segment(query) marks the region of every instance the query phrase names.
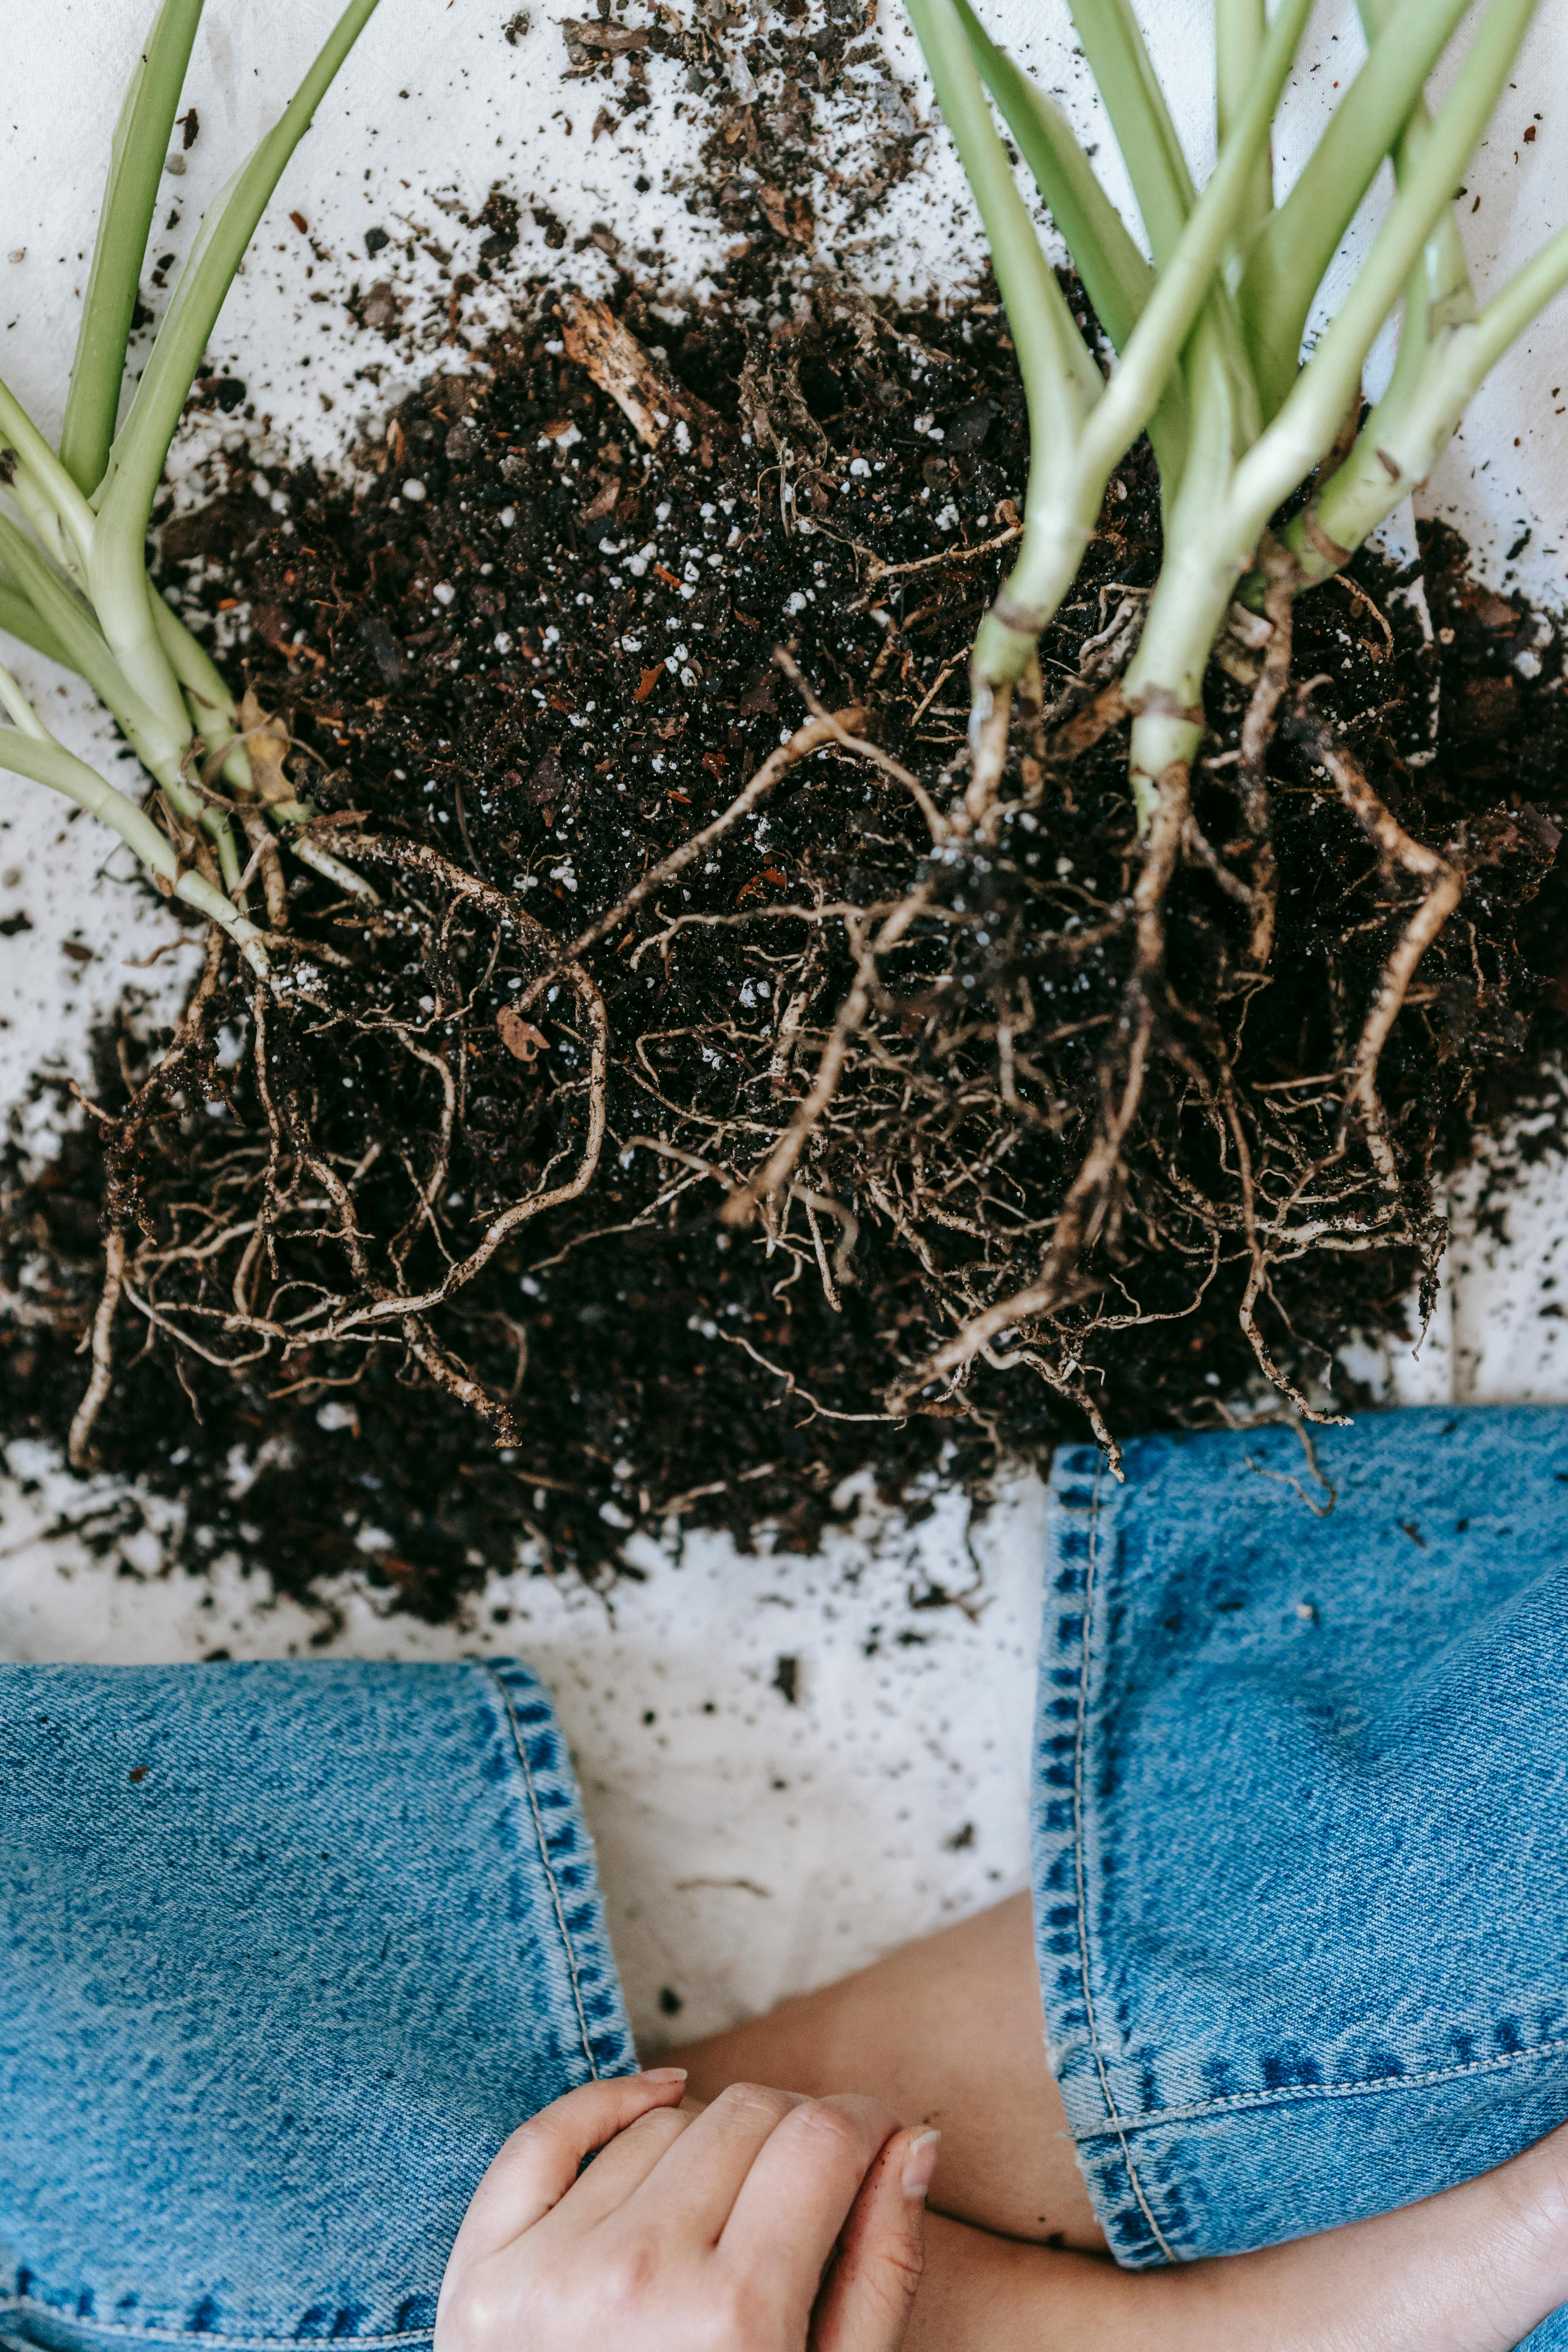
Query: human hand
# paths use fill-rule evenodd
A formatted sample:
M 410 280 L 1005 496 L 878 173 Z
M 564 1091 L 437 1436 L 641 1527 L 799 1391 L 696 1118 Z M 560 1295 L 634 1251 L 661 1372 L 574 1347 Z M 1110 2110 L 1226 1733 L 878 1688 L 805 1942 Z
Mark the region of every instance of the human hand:
M 588 2085 L 556 2101 L 508 2138 L 475 2192 L 447 2266 L 436 2322 L 435 2352 L 899 2352 L 922 2266 L 924 2198 L 938 2135 L 900 2128 L 893 2112 L 869 2097 L 812 2098 L 736 2084 L 698 2115 L 680 2111 L 685 2071 L 666 2069 Z

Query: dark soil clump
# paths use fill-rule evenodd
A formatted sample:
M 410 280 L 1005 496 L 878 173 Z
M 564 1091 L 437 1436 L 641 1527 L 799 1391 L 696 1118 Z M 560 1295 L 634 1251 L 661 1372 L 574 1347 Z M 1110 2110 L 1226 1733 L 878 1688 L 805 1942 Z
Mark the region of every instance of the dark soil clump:
M 1158 501 L 1145 453 L 1121 467 L 1075 595 L 1043 645 L 1049 711 L 1016 730 L 1014 793 L 991 839 L 934 847 L 926 813 L 963 787 L 966 647 L 1015 535 L 1026 444 L 1012 353 L 994 303 L 895 317 L 833 294 L 768 335 L 737 271 L 731 300 L 678 332 L 627 300 L 655 451 L 577 357 L 615 323 L 542 306 L 471 374 L 439 378 L 400 407 L 349 487 L 297 475 L 282 521 L 238 461 L 213 505 L 164 529 L 162 564 L 191 619 L 234 630 L 260 707 L 284 715 L 330 843 L 384 892 L 375 913 L 297 874 L 290 993 L 263 1016 L 226 969 L 174 1076 L 137 1097 L 163 1039 L 101 1039 L 93 1122 L 70 1131 L 58 1162 L 7 1196 L 0 1276 L 32 1304 L 0 1348 L 0 1429 L 63 1441 L 81 1398 L 106 1213 L 142 1253 L 117 1322 L 120 1366 L 91 1433 L 98 1460 L 184 1498 L 184 1561 L 231 1547 L 298 1595 L 355 1568 L 437 1618 L 531 1539 L 545 1565 L 611 1572 L 629 1528 L 678 1517 L 811 1549 L 849 1471 L 915 1504 L 931 1473 L 978 1481 L 1002 1454 L 1038 1455 L 1092 1409 L 1113 1432 L 1200 1423 L 1262 1378 L 1238 1313 L 1249 1276 L 1246 1187 L 1278 1213 L 1296 1178 L 1332 1192 L 1321 1236 L 1272 1253 L 1256 1313 L 1261 1348 L 1314 1409 L 1360 1401 L 1333 1358 L 1352 1336 L 1405 1332 L 1405 1301 L 1441 1248 L 1431 1181 L 1534 1082 L 1568 1013 L 1568 905 L 1552 857 L 1568 811 L 1561 641 L 1516 601 L 1476 589 L 1452 533 L 1429 530 L 1418 578 L 1370 556 L 1297 605 L 1293 668 L 1406 832 L 1459 859 L 1460 908 L 1424 959 L 1383 1054 L 1379 1085 L 1399 1196 L 1369 1222 L 1366 1156 L 1330 1163 L 1342 1073 L 1412 894 L 1385 873 L 1292 721 L 1269 754 L 1279 927 L 1267 986 L 1247 971 L 1236 748 L 1250 690 L 1243 647 L 1213 675 L 1194 831 L 1170 898 L 1163 1041 L 1123 1165 L 1058 1313 L 998 1345 L 956 1390 L 917 1376 L 956 1324 L 1028 1281 L 1096 1119 L 1127 980 L 1133 843 L 1122 733 L 1091 735 L 1095 698 L 1122 666 L 1159 562 Z M 559 952 L 736 799 L 808 714 L 801 686 L 845 719 L 709 847 L 565 965 Z M 844 1070 L 763 1224 L 721 1215 L 796 1117 L 837 1038 Z M 516 1202 L 573 1183 L 605 1131 L 589 1181 L 500 1238 L 450 1298 L 389 1317 L 376 1300 L 429 1297 Z

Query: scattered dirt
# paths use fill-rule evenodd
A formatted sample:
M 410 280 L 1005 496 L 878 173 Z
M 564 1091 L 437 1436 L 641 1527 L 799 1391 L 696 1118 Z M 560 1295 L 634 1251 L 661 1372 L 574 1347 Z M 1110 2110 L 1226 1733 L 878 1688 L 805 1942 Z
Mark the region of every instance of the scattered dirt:
M 0 1233 L 0 1279 L 26 1307 L 0 1335 L 0 1434 L 65 1437 L 86 1388 L 106 1215 L 131 1253 L 94 1456 L 184 1500 L 185 1564 L 230 1548 L 298 1595 L 353 1567 L 437 1619 L 531 1538 L 547 1566 L 615 1573 L 627 1529 L 675 1517 L 795 1549 L 813 1548 L 848 1471 L 914 1503 L 930 1472 L 980 1482 L 1000 1452 L 1037 1455 L 1092 1411 L 1114 1432 L 1205 1422 L 1262 1378 L 1238 1314 L 1248 1284 L 1245 1183 L 1300 1232 L 1319 1186 L 1322 1232 L 1275 1253 L 1257 1307 L 1260 1344 L 1315 1410 L 1359 1400 L 1333 1355 L 1352 1335 L 1404 1333 L 1405 1298 L 1440 1249 L 1430 1179 L 1535 1085 L 1568 1015 L 1568 906 L 1552 855 L 1568 807 L 1562 643 L 1518 602 L 1476 589 L 1451 532 L 1428 530 L 1418 580 L 1370 557 L 1297 605 L 1293 672 L 1407 834 L 1463 868 L 1459 910 L 1421 962 L 1383 1054 L 1380 1086 L 1395 1189 L 1384 1199 L 1362 1141 L 1331 1161 L 1345 1070 L 1385 962 L 1421 895 L 1380 863 L 1292 719 L 1268 754 L 1279 922 L 1267 985 L 1247 965 L 1252 859 L 1236 757 L 1251 686 L 1243 646 L 1213 674 L 1194 832 L 1172 887 L 1161 1038 L 1117 1186 L 1059 1307 L 952 1392 L 920 1373 L 958 1321 L 1027 1282 L 1103 1108 L 1107 1048 L 1127 1001 L 1134 849 L 1121 730 L 1095 732 L 1095 698 L 1124 665 L 1159 559 L 1158 506 L 1145 451 L 1121 468 L 1075 596 L 1043 646 L 1049 713 L 1016 727 L 1005 811 L 990 836 L 936 842 L 927 818 L 963 789 L 966 646 L 1015 535 L 1026 441 L 1011 351 L 994 301 L 893 316 L 829 286 L 775 328 L 766 252 L 740 255 L 710 310 L 672 331 L 626 286 L 610 314 L 538 299 L 477 373 L 439 377 L 399 408 L 348 486 L 296 475 L 282 520 L 238 459 L 213 504 L 163 530 L 160 562 L 194 623 L 235 634 L 258 704 L 287 718 L 330 844 L 384 894 L 376 912 L 294 873 L 292 993 L 263 1017 L 226 964 L 171 1075 L 138 1095 L 166 1040 L 127 1014 L 99 1044 L 94 1113 L 38 1178 L 15 1165 Z M 844 1066 L 763 1223 L 735 1214 L 836 1051 Z M 725 812 L 773 761 L 778 777 L 744 815 L 566 962 L 561 952 Z M 843 720 L 787 764 L 775 755 L 811 716 L 803 688 Z M 563 1195 L 491 1240 L 509 1206 Z

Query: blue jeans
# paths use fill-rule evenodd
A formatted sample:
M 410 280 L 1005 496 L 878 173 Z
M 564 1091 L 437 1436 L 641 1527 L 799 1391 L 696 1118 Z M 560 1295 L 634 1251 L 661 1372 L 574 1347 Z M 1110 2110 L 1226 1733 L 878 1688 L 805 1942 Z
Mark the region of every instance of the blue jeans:
M 198 2339 L 216 2348 L 342 2338 L 374 2347 L 427 2346 L 447 2253 L 476 2183 L 510 2130 L 571 2086 L 636 2065 L 575 1788 L 548 1697 L 523 1666 L 321 1663 L 160 1668 L 0 1668 L 0 2341 L 81 2352 Z
M 1053 2060 L 1094 2204 L 1120 2262 L 1141 2267 L 1258 2247 L 1405 2204 L 1497 2165 L 1568 2117 L 1568 1410 L 1409 1410 L 1312 1433 L 1315 1461 L 1290 1428 L 1145 1440 L 1130 1447 L 1121 1488 L 1092 1447 L 1063 1449 L 1054 1465 L 1036 1773 L 1034 1876 L 1037 1943 Z M 1531 2336 L 1531 2352 L 1568 2345 L 1567 2310 Z
M 1060 2084 L 1096 2204 L 1119 2259 L 1136 2266 L 1270 2243 L 1407 2201 L 1492 2166 L 1568 2117 L 1568 1412 L 1392 1413 L 1318 1438 L 1319 1478 L 1289 1431 L 1137 1444 L 1119 1490 L 1089 1448 L 1064 1450 L 1054 1474 L 1037 1781 L 1037 1897 L 1042 1980 Z M 507 2132 L 569 2087 L 635 2063 L 573 1778 L 547 1697 L 523 1666 L 330 1664 L 158 1668 L 0 1667 L 0 2343 L 100 2352 L 204 2337 L 218 2352 L 333 2338 L 416 2352 L 430 2341 L 437 2286 L 468 2196 Z M 1568 2347 L 1568 2313 L 1531 2337 L 1531 2352 Z

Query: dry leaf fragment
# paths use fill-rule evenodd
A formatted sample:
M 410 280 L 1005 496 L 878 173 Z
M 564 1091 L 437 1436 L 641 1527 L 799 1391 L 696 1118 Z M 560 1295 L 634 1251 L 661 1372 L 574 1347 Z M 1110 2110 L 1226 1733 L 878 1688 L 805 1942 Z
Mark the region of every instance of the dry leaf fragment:
M 647 49 L 652 27 L 629 27 L 591 21 L 565 19 L 560 21 L 567 43 L 610 56 Z
M 240 729 L 249 759 L 253 785 L 259 799 L 268 804 L 293 801 L 298 795 L 284 772 L 283 762 L 291 740 L 281 719 L 263 711 L 252 688 L 247 688 L 238 711 Z
M 662 373 L 634 336 L 614 316 L 607 305 L 579 295 L 572 298 L 563 339 L 567 356 L 584 367 L 595 382 L 616 402 L 647 447 L 657 449 L 675 421 L 692 417 L 694 405 Z
M 502 1043 L 509 1052 L 526 1065 L 532 1063 L 540 1052 L 547 1049 L 548 1041 L 539 1028 L 525 1019 L 513 1006 L 503 1006 L 497 1014 L 497 1028 Z

